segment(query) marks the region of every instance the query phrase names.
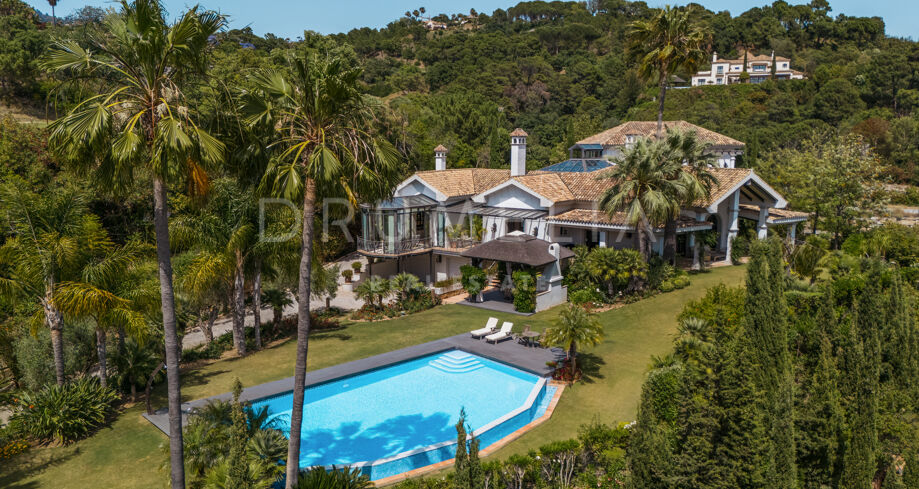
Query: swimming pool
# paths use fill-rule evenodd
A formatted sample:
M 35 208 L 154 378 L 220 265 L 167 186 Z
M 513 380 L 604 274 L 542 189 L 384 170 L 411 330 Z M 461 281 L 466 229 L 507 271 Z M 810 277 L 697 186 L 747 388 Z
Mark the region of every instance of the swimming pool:
M 301 437 L 300 467 L 333 465 L 359 467 L 373 481 L 452 458 L 455 453 L 456 435 L 455 426 L 461 409 L 465 410 L 468 423 L 480 440 L 482 449 L 519 429 L 543 414 L 554 390 L 543 378 L 495 361 L 459 350 L 449 350 L 346 377 L 307 388 Z M 292 391 L 252 402 L 254 408 L 266 406 L 288 436 L 292 401 Z

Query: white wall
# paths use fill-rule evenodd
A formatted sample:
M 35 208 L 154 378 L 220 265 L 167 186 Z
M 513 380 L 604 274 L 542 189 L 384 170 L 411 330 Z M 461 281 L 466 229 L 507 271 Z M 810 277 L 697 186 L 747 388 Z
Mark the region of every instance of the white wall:
M 448 278 L 460 276 L 460 266 L 469 264 L 471 263 L 470 259 L 463 257 L 447 255 L 439 255 L 435 253 L 435 281 L 447 280 Z M 438 264 L 438 257 L 440 257 L 440 261 Z
M 510 185 L 489 195 L 486 200 L 486 205 L 493 207 L 520 209 L 543 209 L 540 205 L 539 198 L 524 190 L 516 186 Z
M 430 188 L 417 181 L 413 181 L 395 193 L 395 196 L 408 196 L 421 194 L 436 200 L 436 195 Z

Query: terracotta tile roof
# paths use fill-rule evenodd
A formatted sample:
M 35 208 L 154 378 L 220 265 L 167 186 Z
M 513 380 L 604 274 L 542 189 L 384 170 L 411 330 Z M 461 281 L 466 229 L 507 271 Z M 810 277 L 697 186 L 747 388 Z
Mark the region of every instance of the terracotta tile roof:
M 517 137 L 521 137 L 519 136 L 525 137 L 529 135 L 526 132 L 520 128 L 516 128 L 513 132 L 510 133 L 510 136 Z
M 615 167 L 611 167 L 606 169 L 592 172 L 544 172 L 536 171 L 514 179 L 544 197 L 556 203 L 575 201 L 593 202 L 599 199 L 606 190 L 615 184 L 614 180 L 602 178 L 613 171 Z M 712 168 L 708 170 L 718 179 L 718 183 L 711 191 L 709 199 L 695 203 L 700 207 L 705 207 L 727 195 L 729 191 L 752 174 L 752 169 L 734 169 Z
M 647 137 L 655 135 L 657 131 L 657 121 L 631 121 L 578 141 L 577 144 L 600 144 L 604 146 L 621 146 L 626 144 L 626 135 L 637 135 L 643 137 Z M 744 143 L 732 138 L 684 121 L 664 121 L 665 130 L 673 129 L 685 131 L 694 130 L 699 138 L 703 143 L 715 146 L 726 146 L 743 147 Z
M 609 172 L 612 168 L 591 172 L 533 172 L 513 179 L 553 202 L 584 201 L 593 201 L 600 197 L 604 190 L 612 184 L 608 181 L 598 180 L 598 177 Z
M 752 169 L 736 168 L 731 169 L 723 168 L 712 168 L 708 171 L 719 181 L 710 191 L 709 200 L 702 202 L 697 202 L 696 205 L 700 207 L 704 207 L 723 198 L 735 187 L 748 177 L 754 173 Z
M 441 144 L 434 148 L 434 151 L 437 152 L 447 152 L 448 150 L 446 147 Z
M 592 224 L 610 226 L 627 226 L 628 224 L 625 212 L 618 212 L 611 216 L 601 210 L 593 209 L 573 209 L 553 216 L 548 216 L 546 219 L 550 221 L 575 223 L 580 224 Z M 678 220 L 678 228 L 682 228 L 703 226 L 707 224 L 710 227 L 713 223 L 704 223 L 688 217 L 681 216 Z
M 769 223 L 783 222 L 781 221 L 796 222 L 808 219 L 811 214 L 804 212 L 795 211 L 788 209 L 770 208 L 768 212 L 769 214 L 767 219 Z M 741 204 L 740 207 L 743 210 L 759 213 L 759 207 L 747 204 Z
M 464 168 L 462 169 L 454 169 L 423 171 L 415 172 L 417 176 L 425 182 L 448 197 L 456 197 L 476 194 L 497 186 L 510 178 L 510 170 L 492 169 Z

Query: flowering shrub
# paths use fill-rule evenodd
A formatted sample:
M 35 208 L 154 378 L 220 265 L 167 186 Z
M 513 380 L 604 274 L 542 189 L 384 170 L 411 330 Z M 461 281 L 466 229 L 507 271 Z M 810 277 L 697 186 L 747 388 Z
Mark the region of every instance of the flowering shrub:
M 28 443 L 21 439 L 16 439 L 14 440 L 10 440 L 0 445 L 0 460 L 11 458 L 26 451 L 29 447 Z

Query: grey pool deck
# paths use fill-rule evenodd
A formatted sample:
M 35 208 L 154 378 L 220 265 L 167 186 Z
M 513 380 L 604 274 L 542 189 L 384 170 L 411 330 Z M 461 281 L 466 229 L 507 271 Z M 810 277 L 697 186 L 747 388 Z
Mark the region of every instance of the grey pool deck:
M 365 371 L 380 368 L 415 358 L 453 349 L 457 349 L 507 364 L 543 377 L 551 376 L 553 369 L 545 364 L 556 359 L 551 349 L 524 346 L 512 338 L 495 344 L 473 338 L 467 333 L 457 335 L 317 370 L 307 372 L 305 387 L 323 383 Z M 246 388 L 241 392 L 240 400 L 245 402 L 259 399 L 293 390 L 294 384 L 293 376 L 279 380 Z M 232 393 L 228 392 L 218 395 L 181 404 L 183 413 L 188 414 L 214 400 L 232 401 Z M 151 415 L 143 414 L 146 419 L 168 436 L 168 412 L 166 408 L 161 408 Z M 188 417 L 183 415 L 183 423 L 187 423 Z

